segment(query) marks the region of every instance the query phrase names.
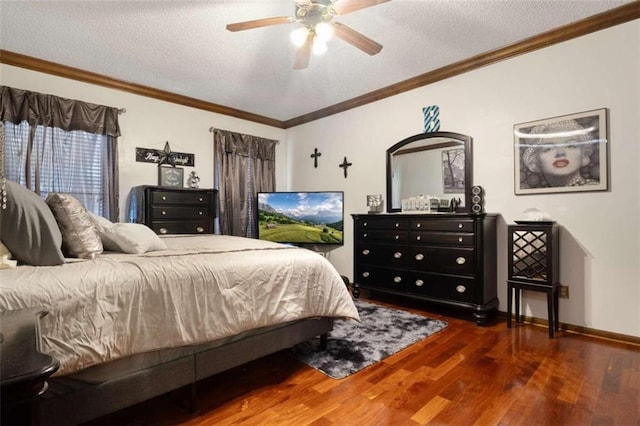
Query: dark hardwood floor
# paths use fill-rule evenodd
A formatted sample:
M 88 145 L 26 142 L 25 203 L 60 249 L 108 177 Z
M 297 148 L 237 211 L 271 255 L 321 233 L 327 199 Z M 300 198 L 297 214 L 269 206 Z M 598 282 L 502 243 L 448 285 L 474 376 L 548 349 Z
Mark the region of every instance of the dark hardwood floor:
M 446 329 L 356 374 L 341 380 L 334 380 L 298 362 L 283 351 L 197 383 L 197 410 L 193 413 L 187 410 L 189 390 L 182 389 L 91 422 L 94 425 L 456 425 L 640 425 L 640 346 L 560 331 L 554 339 L 549 339 L 546 327 L 517 323 L 515 328 L 507 329 L 505 321 L 497 317 L 486 327 L 478 327 L 470 318 L 423 309 L 417 304 L 403 304 L 402 308 L 446 320 L 450 324 Z

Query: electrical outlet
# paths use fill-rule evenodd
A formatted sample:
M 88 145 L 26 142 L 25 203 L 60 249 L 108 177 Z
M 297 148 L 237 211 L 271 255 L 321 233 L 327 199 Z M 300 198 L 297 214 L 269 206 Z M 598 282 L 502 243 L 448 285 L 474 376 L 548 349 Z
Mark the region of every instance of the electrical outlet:
M 562 298 L 569 298 L 569 287 L 566 285 L 560 285 L 559 290 L 559 297 Z

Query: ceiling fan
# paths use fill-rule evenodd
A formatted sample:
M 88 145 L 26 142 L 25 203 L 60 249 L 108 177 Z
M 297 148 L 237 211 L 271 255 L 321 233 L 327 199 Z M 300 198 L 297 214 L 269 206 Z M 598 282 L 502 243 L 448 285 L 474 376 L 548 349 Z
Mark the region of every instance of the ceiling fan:
M 295 17 L 287 16 L 273 17 L 233 23 L 226 26 L 227 30 L 234 32 L 263 27 L 297 22 L 303 25 L 292 32 L 292 42 L 299 47 L 293 69 L 307 69 L 312 51 L 318 55 L 327 50 L 327 41 L 334 35 L 349 43 L 357 48 L 370 55 L 374 55 L 380 52 L 383 46 L 351 28 L 333 20 L 337 16 L 342 15 L 390 1 L 391 0 L 295 0 Z

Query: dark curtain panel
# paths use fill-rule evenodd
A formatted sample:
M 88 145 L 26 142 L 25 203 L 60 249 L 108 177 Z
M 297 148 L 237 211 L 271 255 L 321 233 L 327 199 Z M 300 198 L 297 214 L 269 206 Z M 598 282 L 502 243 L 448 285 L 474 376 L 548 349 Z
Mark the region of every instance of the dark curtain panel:
M 225 235 L 232 235 L 253 238 L 257 236 L 257 192 L 275 191 L 275 148 L 277 141 L 249 135 L 224 130 L 214 129 L 214 160 L 218 182 L 219 199 L 218 214 L 220 226 L 220 232 Z
M 0 120 L 0 209 L 4 210 L 6 207 L 6 182 L 4 162 L 5 156 L 5 136 L 4 123 Z
M 61 98 L 56 96 L 12 88 L 5 86 L 0 86 L 0 120 L 18 124 L 25 120 L 33 127 L 40 126 L 61 128 L 66 131 L 80 130 L 91 133 L 116 137 L 120 136 L 120 131 L 118 123 L 118 110 L 115 108 L 87 103 L 80 101 Z
M 106 136 L 107 142 L 103 174 L 105 193 L 105 213 L 110 220 L 118 220 L 118 200 L 119 196 L 117 150 L 117 138 L 120 134 L 117 108 L 103 106 L 5 86 L 0 86 L 0 121 L 17 125 L 28 124 L 28 130 L 24 142 L 24 179 L 28 188 L 40 194 L 40 171 L 38 167 L 41 161 L 25 161 L 33 157 L 41 158 L 41 153 L 33 152 L 35 136 L 43 138 L 44 145 L 40 144 L 40 149 L 54 150 L 58 142 L 55 138 L 55 128 L 66 132 L 81 131 L 97 135 Z M 57 168 L 65 169 L 69 164 L 56 164 Z

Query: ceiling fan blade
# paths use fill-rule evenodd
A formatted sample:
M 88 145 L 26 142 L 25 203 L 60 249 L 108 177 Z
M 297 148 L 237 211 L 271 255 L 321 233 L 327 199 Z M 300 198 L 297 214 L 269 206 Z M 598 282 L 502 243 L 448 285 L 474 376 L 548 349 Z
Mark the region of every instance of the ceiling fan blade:
M 295 20 L 294 18 L 287 16 L 282 16 L 280 17 L 274 17 L 248 21 L 234 23 L 226 25 L 226 29 L 233 32 L 240 31 L 262 27 L 282 24 L 286 24 L 294 22 Z
M 300 47 L 297 52 L 295 61 L 293 69 L 298 70 L 307 68 L 309 63 L 313 41 L 313 37 L 314 37 L 313 33 L 309 33 L 309 34 L 303 46 Z
M 370 55 L 374 55 L 378 53 L 382 50 L 383 46 L 369 38 L 347 26 L 336 22 L 334 24 L 334 35 L 349 43 L 359 49 Z
M 338 15 L 342 15 L 350 13 L 361 9 L 370 7 L 390 1 L 391 0 L 339 0 L 334 3 L 333 7 Z

